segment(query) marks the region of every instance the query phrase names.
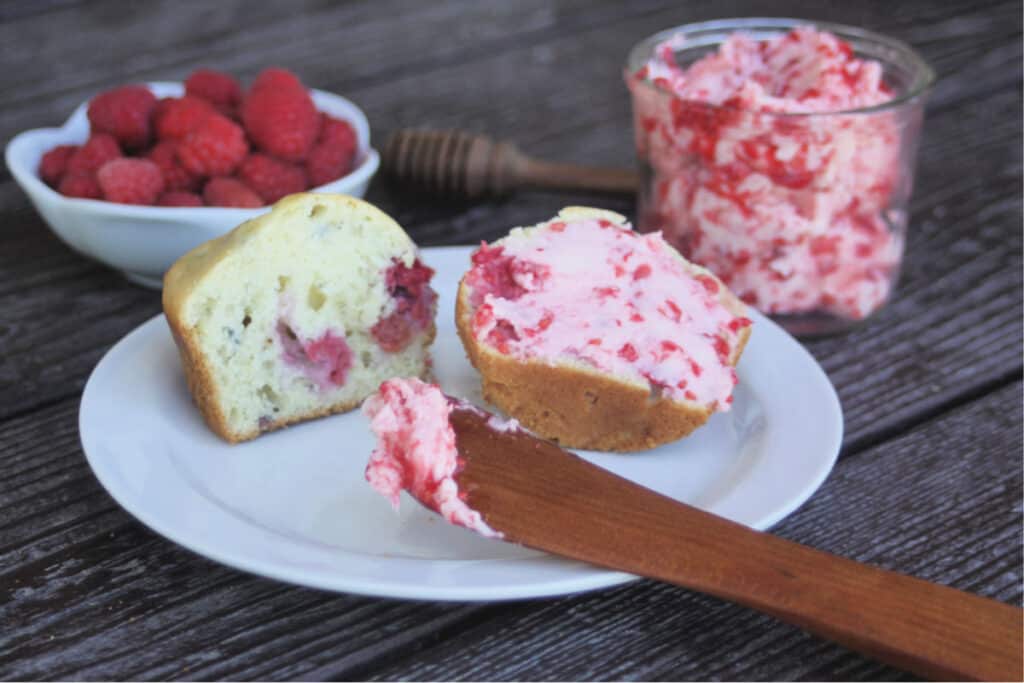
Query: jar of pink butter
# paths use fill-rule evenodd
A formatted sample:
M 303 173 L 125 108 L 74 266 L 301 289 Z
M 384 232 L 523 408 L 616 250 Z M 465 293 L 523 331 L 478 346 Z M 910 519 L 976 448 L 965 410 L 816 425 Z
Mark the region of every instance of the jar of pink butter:
M 844 330 L 877 312 L 888 301 L 899 274 L 925 99 L 934 81 L 934 73 L 918 54 L 899 41 L 853 27 L 788 19 L 733 19 L 685 25 L 650 36 L 630 51 L 625 76 L 632 95 L 636 147 L 642 175 L 637 224 L 644 231 L 658 230 L 687 257 L 713 270 L 741 299 L 773 317 L 794 334 L 809 336 Z

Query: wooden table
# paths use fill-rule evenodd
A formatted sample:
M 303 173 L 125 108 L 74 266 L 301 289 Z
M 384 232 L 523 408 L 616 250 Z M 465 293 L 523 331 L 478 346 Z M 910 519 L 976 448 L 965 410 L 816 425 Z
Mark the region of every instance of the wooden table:
M 857 24 L 902 38 L 920 49 L 941 76 L 928 109 L 903 279 L 893 303 L 866 326 L 848 334 L 807 344 L 840 392 L 847 431 L 840 461 L 822 489 L 774 532 L 803 543 L 1019 605 L 1022 598 L 1022 520 L 1021 3 L 906 3 L 646 1 L 642 2 L 377 2 L 330 7 L 325 3 L 138 3 L 40 0 L 0 5 L 0 139 L 24 129 L 60 123 L 79 102 L 114 83 L 181 79 L 199 64 L 222 68 L 248 80 L 264 65 L 287 65 L 313 86 L 343 93 L 365 107 L 378 139 L 400 126 L 464 127 L 514 139 L 529 152 L 557 159 L 614 165 L 632 164 L 629 103 L 620 72 L 629 46 L 656 30 L 695 20 L 769 12 Z M 261 579 L 206 561 L 150 532 L 115 504 L 94 479 L 81 451 L 77 431 L 79 396 L 90 371 L 108 347 L 160 309 L 158 296 L 73 253 L 52 235 L 5 170 L 0 188 L 0 678 L 92 678 L 859 679 L 901 678 L 905 675 L 761 615 L 689 591 L 645 581 L 580 596 L 502 604 L 441 604 L 334 595 Z M 377 180 L 368 197 L 398 219 L 421 245 L 472 243 L 545 218 L 567 203 L 594 203 L 594 197 L 524 194 L 502 202 L 470 204 L 411 196 Z M 603 206 L 631 214 L 633 201 L 607 198 Z

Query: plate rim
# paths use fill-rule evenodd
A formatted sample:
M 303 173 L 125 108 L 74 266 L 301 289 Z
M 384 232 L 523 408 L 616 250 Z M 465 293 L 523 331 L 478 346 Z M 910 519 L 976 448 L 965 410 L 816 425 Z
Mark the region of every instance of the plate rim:
M 487 602 L 555 597 L 612 587 L 637 580 L 641 577 L 546 554 L 540 557 L 449 560 L 389 558 L 388 562 L 428 564 L 434 566 L 497 563 L 503 565 L 527 560 L 559 563 L 574 571 L 573 575 L 528 583 L 516 582 L 495 586 L 449 586 L 370 579 L 341 573 L 326 579 L 321 573 L 303 571 L 277 561 L 247 556 L 242 552 L 221 550 L 216 543 L 182 533 L 159 515 L 154 515 L 137 499 L 132 499 L 98 462 L 100 446 L 90 447 L 93 443 L 92 428 L 86 421 L 91 396 L 119 350 L 123 352 L 139 337 L 149 334 L 164 321 L 164 313 L 158 313 L 135 327 L 111 346 L 92 370 L 84 388 L 79 408 L 79 436 L 82 449 L 91 470 L 104 489 L 127 513 L 158 534 L 192 552 L 238 570 L 295 585 L 316 589 L 375 597 L 438 601 Z M 759 530 L 767 530 L 797 510 L 817 491 L 833 469 L 840 452 L 844 430 L 844 418 L 837 392 L 824 370 L 811 353 L 777 324 L 756 311 L 751 311 L 757 326 L 774 328 L 821 380 L 818 384 L 827 388 L 827 398 L 833 409 L 834 423 L 828 432 L 832 437 L 830 457 L 821 459 L 819 469 L 808 479 L 797 495 L 790 496 L 787 503 L 751 526 Z M 475 246 L 420 247 L 422 254 L 468 255 Z M 335 556 L 367 557 L 361 553 L 335 548 L 329 552 Z

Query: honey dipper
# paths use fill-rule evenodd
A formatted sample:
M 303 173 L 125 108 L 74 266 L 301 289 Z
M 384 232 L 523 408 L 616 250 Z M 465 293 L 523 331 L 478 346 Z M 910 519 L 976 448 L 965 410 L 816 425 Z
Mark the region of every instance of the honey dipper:
M 413 129 L 401 129 L 392 134 L 386 142 L 383 154 L 383 167 L 386 173 L 400 181 L 434 193 L 476 198 L 486 196 L 500 196 L 522 188 L 562 191 L 588 191 L 604 193 L 634 193 L 638 186 L 638 175 L 631 170 L 558 163 L 533 158 L 522 153 L 514 144 L 463 131 L 440 131 Z

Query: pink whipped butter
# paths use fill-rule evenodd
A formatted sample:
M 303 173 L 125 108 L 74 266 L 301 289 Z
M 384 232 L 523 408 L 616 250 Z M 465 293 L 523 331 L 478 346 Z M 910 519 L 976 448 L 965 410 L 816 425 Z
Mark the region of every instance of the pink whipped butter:
M 650 387 L 653 393 L 676 400 L 697 402 L 714 410 L 728 410 L 737 376 L 729 361 L 741 330 L 752 322 L 728 311 L 719 299 L 719 283 L 707 273 L 693 274 L 678 254 L 657 233 L 642 235 L 609 220 L 596 218 L 559 218 L 535 228 L 517 229 L 492 247 L 484 243 L 472 257 L 473 265 L 465 279 L 473 309 L 472 332 L 479 341 L 523 361 L 532 360 L 590 368 Z
M 454 477 L 460 468 L 455 434 L 448 417 L 453 410 L 477 410 L 471 406 L 445 396 L 438 387 L 415 378 L 386 380 L 364 403 L 362 409 L 378 439 L 378 447 L 373 451 L 365 472 L 366 480 L 398 509 L 400 491 L 406 490 L 423 505 L 437 512 L 450 523 L 465 527 L 487 537 L 501 538 L 502 534 L 490 528 L 479 513 L 465 504 Z
M 849 45 L 831 34 L 803 26 L 777 38 L 759 42 L 741 33 L 730 36 L 717 50 L 684 69 L 677 65 L 673 51 L 686 45 L 677 39 L 661 44 L 650 61 L 627 79 L 634 96 L 636 142 L 640 157 L 651 166 L 652 178 L 640 217 L 643 229 L 660 229 L 687 257 L 711 269 L 745 301 L 768 313 L 823 311 L 854 320 L 868 315 L 886 301 L 902 255 L 902 243 L 884 218 L 900 225 L 903 217 L 889 211 L 894 192 L 910 192 L 900 185 L 900 130 L 894 117 L 887 111 L 843 115 L 835 113 L 885 104 L 894 96 L 883 80 L 880 63 L 855 58 Z

